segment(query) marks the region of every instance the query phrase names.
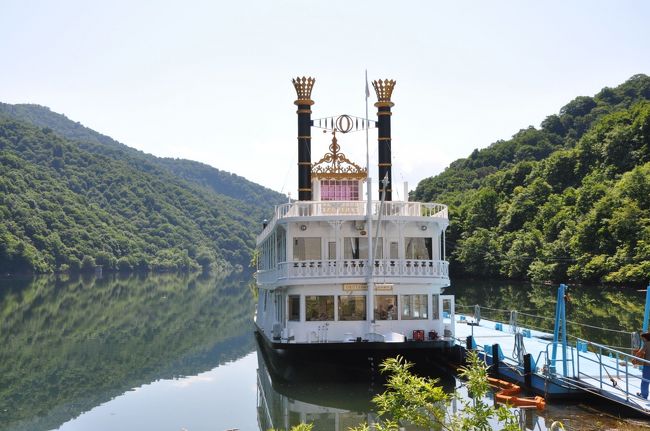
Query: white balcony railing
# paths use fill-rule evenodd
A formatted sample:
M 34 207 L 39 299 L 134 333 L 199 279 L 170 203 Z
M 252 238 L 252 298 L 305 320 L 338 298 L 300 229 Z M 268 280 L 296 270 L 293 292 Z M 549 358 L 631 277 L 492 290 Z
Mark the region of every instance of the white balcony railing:
M 297 201 L 290 203 L 276 206 L 275 217 L 278 219 L 285 217 L 298 217 L 328 215 L 347 215 L 366 216 L 367 214 L 365 201 Z M 444 218 L 448 218 L 447 206 L 442 204 L 431 203 L 392 201 L 387 201 L 384 205 L 381 211 L 383 217 L 389 216 L 439 217 Z M 379 215 L 380 201 L 373 201 L 371 207 L 372 214 L 375 216 Z
M 259 236 L 265 237 L 279 219 L 289 217 L 334 216 L 356 216 L 367 217 L 367 206 L 365 201 L 297 201 L 276 206 L 273 220 L 267 226 Z M 448 207 L 442 204 L 434 203 L 391 201 L 385 202 L 382 208 L 380 201 L 373 201 L 371 205 L 372 217 L 378 217 L 381 209 L 381 218 L 400 217 L 430 217 L 448 219 Z
M 258 271 L 257 276 L 258 282 L 262 284 L 270 284 L 291 279 L 338 278 L 365 277 L 368 273 L 367 269 L 368 261 L 359 259 L 346 259 L 342 260 L 316 260 L 289 262 L 280 263 L 276 269 L 263 271 Z M 380 259 L 374 261 L 373 276 L 381 277 L 448 278 L 448 262 L 439 260 L 393 259 Z

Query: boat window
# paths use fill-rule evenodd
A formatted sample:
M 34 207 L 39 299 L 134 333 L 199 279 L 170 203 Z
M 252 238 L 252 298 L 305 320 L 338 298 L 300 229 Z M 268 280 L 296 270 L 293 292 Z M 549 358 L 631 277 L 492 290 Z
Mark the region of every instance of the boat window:
M 401 320 L 409 320 L 428 319 L 428 299 L 426 294 L 418 294 L 414 295 L 400 295 L 401 311 Z
M 288 295 L 288 308 L 289 313 L 288 320 L 291 321 L 300 321 L 300 295 Z
M 431 313 L 432 315 L 432 319 L 435 320 L 439 319 L 439 295 L 435 294 L 433 295 L 432 296 L 432 308 Z
M 366 295 L 349 295 L 347 296 L 339 296 L 338 311 L 338 320 L 366 320 Z
M 286 262 L 286 232 L 282 229 L 278 227 L 276 239 L 277 259 L 278 262 Z
M 328 259 L 331 260 L 336 260 L 336 242 L 328 242 Z
M 334 296 L 305 296 L 306 320 L 308 321 L 334 321 Z
M 398 242 L 390 242 L 390 247 L 389 251 L 390 255 L 390 259 L 397 259 L 399 258 L 398 253 Z
M 298 237 L 294 239 L 293 255 L 294 261 L 315 260 L 321 260 L 321 237 Z
M 405 259 L 431 260 L 432 242 L 431 238 L 417 237 L 405 237 Z
M 359 200 L 359 181 L 355 180 L 322 180 L 320 183 L 320 197 L 321 201 L 355 201 Z
M 375 295 L 375 306 L 374 315 L 376 320 L 397 320 L 398 317 L 397 312 L 397 295 Z
M 368 237 L 344 237 L 344 259 L 368 259 Z M 383 237 L 377 238 L 376 250 L 376 254 L 375 258 L 381 259 L 383 255 Z
M 275 294 L 274 297 L 274 302 L 276 305 L 276 321 L 281 322 L 285 321 L 285 317 L 286 305 L 284 301 L 284 297 L 280 294 Z
M 344 259 L 360 259 L 360 253 L 359 249 L 360 237 L 344 237 Z M 366 243 L 366 251 L 367 249 L 367 241 Z
M 376 237 L 378 238 L 374 238 L 373 246 L 374 250 L 373 251 L 375 260 L 376 259 L 383 259 L 383 238 L 381 237 Z

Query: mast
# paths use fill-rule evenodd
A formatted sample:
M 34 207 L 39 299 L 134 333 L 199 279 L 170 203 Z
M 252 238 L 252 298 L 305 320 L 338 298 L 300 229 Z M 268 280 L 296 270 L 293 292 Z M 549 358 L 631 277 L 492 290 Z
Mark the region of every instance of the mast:
M 369 127 L 368 112 L 368 99 L 370 94 L 368 84 L 367 69 L 365 75 L 365 127 L 366 149 L 366 160 L 367 182 L 366 192 L 367 196 L 367 206 L 366 210 L 367 220 L 368 242 L 367 289 L 367 317 L 369 324 L 368 332 L 373 333 L 375 321 L 374 314 L 374 284 L 373 275 L 374 261 L 372 241 L 372 181 L 370 176 L 369 161 L 369 144 L 368 131 Z

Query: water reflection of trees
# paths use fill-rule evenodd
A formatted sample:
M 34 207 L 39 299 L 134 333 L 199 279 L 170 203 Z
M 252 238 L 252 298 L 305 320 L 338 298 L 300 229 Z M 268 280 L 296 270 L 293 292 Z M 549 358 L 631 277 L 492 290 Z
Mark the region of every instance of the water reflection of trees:
M 568 321 L 573 322 L 566 325 L 569 335 L 586 339 L 598 343 L 619 347 L 630 347 L 630 332 L 641 330 L 645 300 L 644 293 L 635 290 L 595 286 L 570 286 L 568 290 L 569 299 L 566 309 Z M 455 280 L 450 292 L 456 294 L 456 303 L 460 305 L 469 305 L 478 304 L 482 306 L 481 313 L 483 318 L 508 322 L 510 317 L 509 310 L 518 310 L 518 323 L 523 326 L 529 326 L 552 332 L 554 326 L 557 286 L 521 283 L 467 280 Z M 622 334 L 604 330 L 599 328 L 624 331 L 628 333 Z M 503 310 L 507 311 L 492 311 L 487 308 Z M 470 311 L 460 307 L 458 311 Z
M 0 429 L 50 429 L 130 389 L 155 380 L 196 374 L 245 355 L 254 348 L 250 323 L 253 306 L 247 286 L 249 275 L 214 276 L 165 274 L 154 276 L 107 277 L 100 279 L 92 277 L 65 278 L 43 277 L 27 281 L 2 282 L 0 299 Z

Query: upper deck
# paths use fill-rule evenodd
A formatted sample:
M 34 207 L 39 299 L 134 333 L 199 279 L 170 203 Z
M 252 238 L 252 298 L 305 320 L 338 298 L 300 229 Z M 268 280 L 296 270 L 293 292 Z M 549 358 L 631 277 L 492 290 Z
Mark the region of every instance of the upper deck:
M 368 219 L 368 206 L 366 201 L 297 201 L 276 206 L 274 217 L 257 237 L 258 244 L 272 232 L 278 222 L 282 220 L 290 221 L 313 220 L 355 220 Z M 448 206 L 437 203 L 430 203 L 395 201 L 384 202 L 382 206 L 381 201 L 372 201 L 370 208 L 372 219 L 377 220 L 381 214 L 381 220 L 389 220 L 402 219 L 406 221 L 438 221 L 446 227 L 448 223 Z

